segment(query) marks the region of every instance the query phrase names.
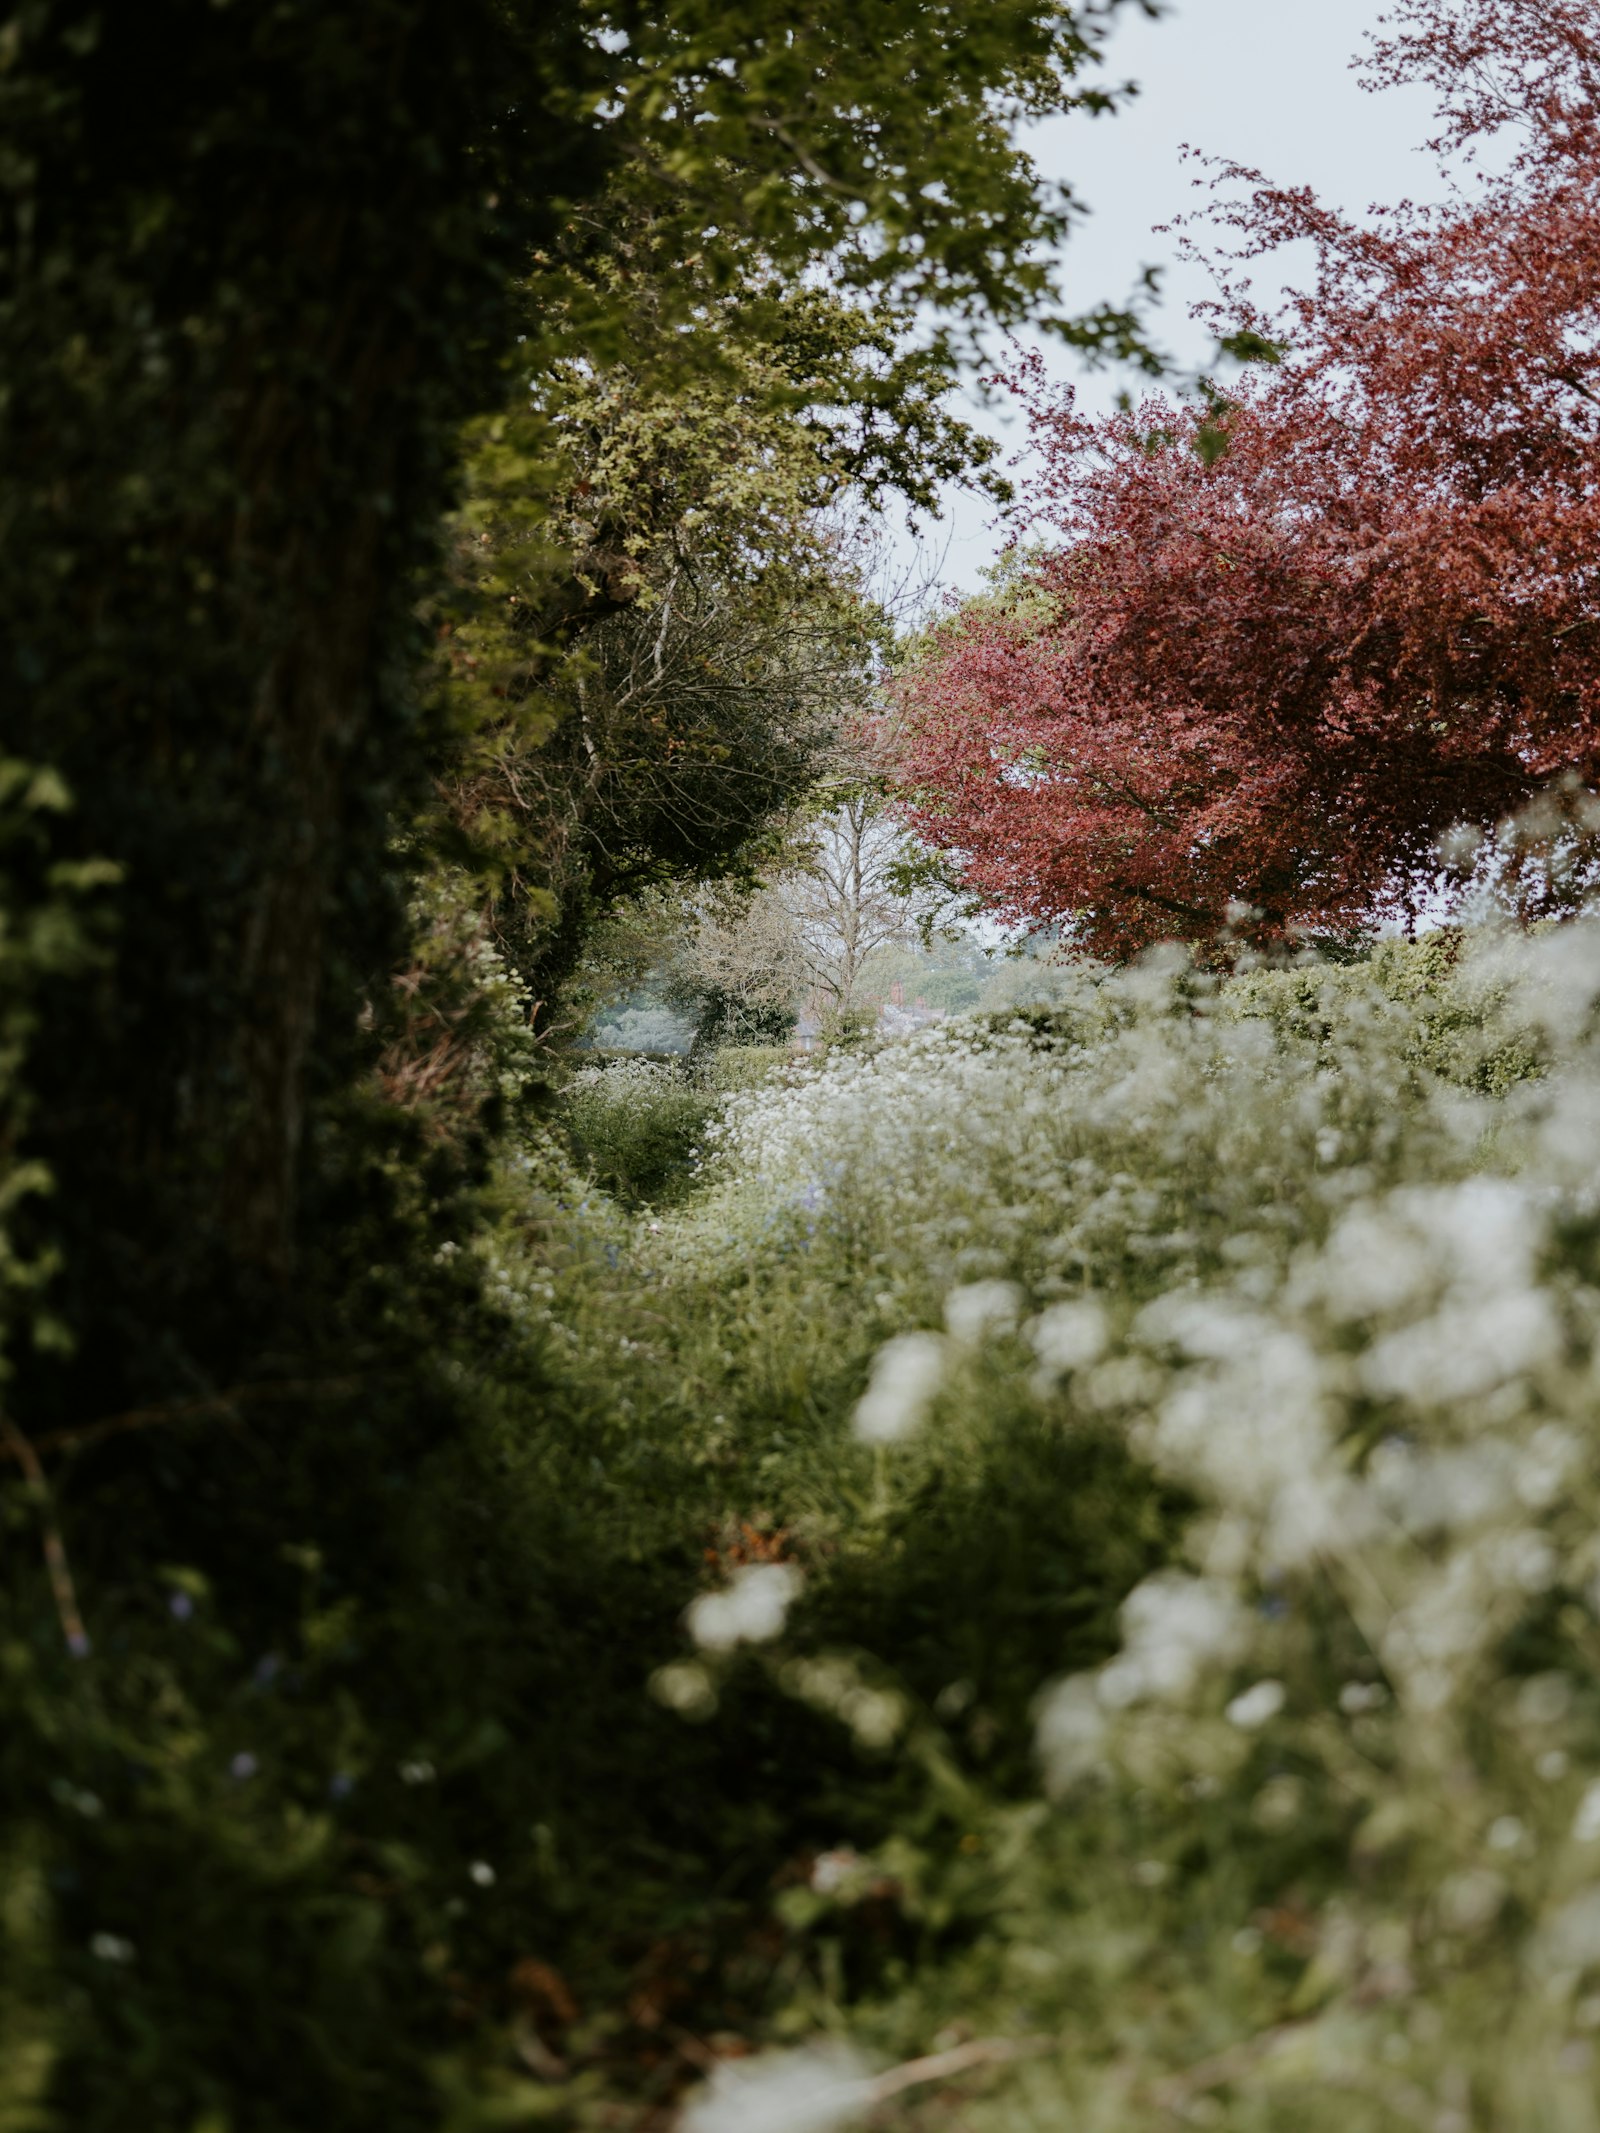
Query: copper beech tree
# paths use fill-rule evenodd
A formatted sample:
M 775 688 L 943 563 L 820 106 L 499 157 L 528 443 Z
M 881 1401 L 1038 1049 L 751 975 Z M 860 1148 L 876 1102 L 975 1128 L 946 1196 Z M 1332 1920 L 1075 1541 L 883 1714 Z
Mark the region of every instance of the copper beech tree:
M 1013 382 L 1029 404 L 1042 468 L 1031 504 L 1044 549 L 1018 549 L 999 587 L 938 627 L 902 682 L 894 750 L 913 819 L 1001 912 L 1119 956 L 1165 934 L 1204 938 L 1246 903 L 1261 934 L 1334 933 L 1415 907 L 1437 876 L 1439 835 L 1457 823 L 1489 824 L 1552 778 L 1600 779 L 1600 4 L 1585 0 L 1404 0 L 1366 64 L 1373 86 L 1421 79 L 1436 89 L 1442 129 L 1432 146 L 1457 179 L 1443 207 L 1404 206 L 1365 226 L 1234 166 L 1223 167 L 1211 223 L 1230 234 L 1236 262 L 1298 239 L 1315 247 L 1311 285 L 1273 319 L 1230 295 L 1230 315 L 1274 364 L 1208 404 L 1156 403 L 1092 422 L 1026 368 Z M 1475 158 L 1493 140 L 1492 175 Z

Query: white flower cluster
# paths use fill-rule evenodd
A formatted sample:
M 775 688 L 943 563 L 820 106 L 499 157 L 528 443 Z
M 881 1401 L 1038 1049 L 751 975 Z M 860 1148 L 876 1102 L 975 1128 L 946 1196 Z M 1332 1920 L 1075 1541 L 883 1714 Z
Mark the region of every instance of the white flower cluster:
M 682 1066 L 643 1056 L 623 1057 L 580 1067 L 571 1075 L 568 1088 L 577 1095 L 621 1109 L 648 1109 L 685 1087 L 685 1074 Z
M 874 2092 L 867 2064 L 849 2046 L 817 2044 L 792 2050 L 721 2062 L 691 2101 L 681 2121 L 682 2133 L 824 2133 L 859 2119 L 871 2106 Z
M 895 1336 L 880 1349 L 874 1361 L 869 1385 L 857 1404 L 854 1416 L 855 1433 L 869 1443 L 891 1443 L 911 1434 L 924 1421 L 944 1379 L 945 1347 L 938 1335 L 924 1332 L 909 1332 Z
M 801 1591 L 803 1581 L 799 1568 L 788 1562 L 747 1564 L 736 1571 L 726 1588 L 702 1595 L 690 1604 L 686 1620 L 693 1641 L 704 1651 L 725 1654 L 741 1644 L 770 1642 L 782 1633 L 788 1612 Z
M 1126 1797 L 1147 1829 L 1167 1810 L 1175 1857 L 1202 1801 L 1282 1844 L 1319 1814 L 1322 1851 L 1349 1846 L 1350 1873 L 1291 1926 L 1323 1967 L 1290 2014 L 1304 2062 L 1409 2066 L 1394 2123 L 1595 2125 L 1583 2035 L 1600 2020 L 1600 926 L 1587 918 L 1547 932 L 1392 945 L 1365 967 L 1262 972 L 1218 988 L 1170 953 L 1121 978 L 1086 973 L 1050 1023 L 948 1024 L 735 1099 L 716 1138 L 715 1182 L 676 1248 L 744 1253 L 770 1211 L 824 1180 L 811 1253 L 903 1312 L 854 1410 L 856 1434 L 891 1449 L 1004 1384 L 1073 1429 L 1111 1430 L 1198 1503 L 1182 1561 L 1145 1579 L 1123 1601 L 1116 1653 L 1040 1694 L 1037 1741 L 1048 1788 L 1085 1818 Z M 1254 1959 L 1264 1931 L 1245 1914 L 1217 1941 L 1216 1893 L 1201 1875 L 1191 1916 L 1169 1910 L 1161 1960 Z M 1181 1906 L 1183 1884 L 1158 1857 L 1123 1864 L 1110 1837 L 1095 1855 L 1111 1875 Z M 1508 2101 L 1480 2030 L 1485 2007 L 1518 2039 L 1519 2093 Z M 1241 2045 L 1228 2077 L 1241 2096 L 1278 2061 Z M 1107 2092 L 1082 2121 L 1138 2125 Z M 1500 2100 L 1461 2103 L 1461 2066 Z M 1239 2105 L 1239 2125 L 1277 2123 L 1272 2106 Z

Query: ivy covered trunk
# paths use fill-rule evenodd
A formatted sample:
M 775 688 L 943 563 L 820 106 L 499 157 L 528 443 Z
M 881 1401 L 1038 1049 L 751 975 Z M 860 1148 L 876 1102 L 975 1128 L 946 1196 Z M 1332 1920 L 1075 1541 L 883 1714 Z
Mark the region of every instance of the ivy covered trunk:
M 433 547 L 454 424 L 494 388 L 516 265 L 538 233 L 539 204 L 517 223 L 496 160 L 514 154 L 522 202 L 546 197 L 538 147 L 508 104 L 516 81 L 559 73 L 549 53 L 518 52 L 498 8 L 420 0 L 94 8 L 43 0 L 13 17 L 0 58 L 0 172 L 4 502 L 0 584 L 5 754 L 57 770 L 71 801 L 54 819 L 54 861 L 93 855 L 121 870 L 102 915 L 99 970 L 48 989 L 11 1102 L 11 1132 L 46 1160 L 78 1332 L 115 1315 L 150 1346 L 281 1284 L 294 1259 L 297 1183 L 310 1089 L 345 1074 L 362 983 L 383 967 L 396 901 L 385 849 L 390 808 L 420 767 L 414 599 Z M 526 36 L 551 45 L 571 28 L 558 9 Z

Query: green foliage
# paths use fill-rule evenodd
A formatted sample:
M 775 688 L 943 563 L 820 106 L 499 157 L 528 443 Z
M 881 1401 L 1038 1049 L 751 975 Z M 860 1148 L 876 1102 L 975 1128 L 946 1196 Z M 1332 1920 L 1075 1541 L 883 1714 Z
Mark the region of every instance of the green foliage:
M 1461 970 L 1462 937 L 1457 930 L 1441 928 L 1417 940 L 1381 939 L 1359 960 L 1345 966 L 1312 961 L 1297 968 L 1258 971 L 1237 977 L 1227 989 L 1228 1012 L 1268 1020 L 1281 1034 L 1328 1043 L 1352 1012 L 1383 1014 L 1403 1036 L 1400 1055 L 1408 1067 L 1420 1067 L 1484 1093 L 1499 1095 L 1539 1070 L 1539 1049 L 1526 1030 L 1514 1026 L 1496 1041 L 1485 1034 L 1513 991 L 1509 973 L 1496 977 L 1494 961 L 1481 956 Z
M 865 597 L 844 525 L 820 514 L 839 484 L 793 407 L 773 408 L 760 376 L 653 384 L 642 366 L 601 374 L 577 363 L 551 390 L 565 408 L 557 432 L 564 505 L 546 513 L 538 540 L 526 538 L 523 462 L 501 467 L 498 423 L 468 465 L 472 484 L 459 525 L 460 587 L 444 611 L 446 698 L 454 735 L 441 763 L 445 849 L 464 846 L 477 873 L 496 887 L 496 933 L 543 998 L 569 983 L 586 940 L 618 909 L 670 884 L 745 874 L 771 825 L 808 786 L 836 726 L 863 694 L 882 622 Z
M 922 997 L 930 1007 L 948 1012 L 963 1012 L 977 1008 L 982 1000 L 985 982 L 997 966 L 968 934 L 956 938 L 936 937 L 925 948 L 912 944 L 894 944 L 878 950 L 868 964 L 867 987 L 872 993 L 890 999 L 897 984 L 909 1006 Z
M 1571 1160 L 1595 967 L 1584 928 L 1519 941 L 1395 943 L 1365 964 L 1217 980 L 1173 960 L 1117 977 L 1068 968 L 1052 1009 L 990 1016 L 808 1065 L 766 1052 L 713 1054 L 699 1080 L 638 1060 L 590 1069 L 561 1110 L 668 1185 L 633 1219 L 535 1133 L 499 1164 L 486 1199 L 462 1193 L 426 1109 L 375 1112 L 387 1139 L 346 1172 L 326 1290 L 344 1300 L 316 1381 L 80 1445 L 57 1496 L 95 1651 L 70 1658 L 14 1494 L 1 1777 L 12 1799 L 44 1769 L 11 1842 L 4 1981 L 15 2119 L 94 2128 L 218 2118 L 241 2128 L 603 2123 L 679 2096 L 703 2070 L 680 2036 L 792 2042 L 843 2028 L 893 2060 L 938 2049 L 952 2027 L 1045 2040 L 1038 2057 L 961 2076 L 964 2114 L 1005 2133 L 1071 2103 L 1128 2129 L 1160 2124 L 1166 2083 L 1230 2081 L 1239 2123 L 1380 2124 L 1399 2023 L 1428 2083 L 1499 2078 L 1475 2047 L 1474 2010 L 1514 2003 L 1519 1925 L 1431 1926 L 1446 1886 L 1468 1907 L 1495 1816 L 1552 1832 L 1589 1782 L 1589 1675 L 1545 1589 L 1523 1590 L 1472 1663 L 1475 1707 L 1447 1762 L 1334 1575 L 1226 1552 L 1261 1483 L 1230 1437 L 1256 1395 L 1226 1380 L 1197 1467 L 1153 1448 L 1148 1431 L 1208 1370 L 1139 1313 L 1164 1296 L 1266 1314 L 1238 1369 L 1293 1329 L 1337 1372 L 1411 1321 L 1328 1336 L 1298 1290 L 1349 1214 Z M 1084 1778 L 1055 1685 L 1124 1661 L 1129 1591 L 1173 1571 L 1245 1579 L 1256 1643 L 1175 1701 L 1108 1702 L 1102 1778 Z M 697 1643 L 683 1611 L 769 1567 L 798 1582 L 776 1639 Z M 1406 1392 L 1400 1410 L 1359 1408 L 1337 1468 L 1371 1488 L 1448 1426 Z M 1473 1415 L 1468 1447 L 1581 1428 L 1587 1378 L 1537 1361 L 1535 1404 Z M 1447 1525 L 1388 1563 L 1395 1607 L 1415 1606 L 1470 1542 Z M 1554 1211 L 1541 1282 L 1557 1298 L 1588 1281 L 1588 1229 Z M 1491 1866 L 1547 1924 L 1575 1886 L 1491 1849 Z M 907 1332 L 934 1342 L 938 1372 L 906 1401 L 881 1358 Z M 274 1482 L 232 1510 L 225 1558 L 209 1540 L 242 1443 Z M 1224 1702 L 1266 1677 L 1289 1687 L 1263 1734 L 1222 1716 Z M 1369 2103 L 1260 2039 L 1316 2038 L 1314 2068 L 1378 2068 Z M 908 1425 L 875 1444 L 851 1426 L 865 1387 Z M 1254 1462 L 1304 1419 L 1285 1380 Z M 1476 1070 L 1518 1044 L 1525 1078 L 1498 1095 Z M 1477 1219 L 1450 1200 L 1420 1264 Z M 1533 2007 L 1521 2070 L 1555 2059 Z M 1404 1934 L 1411 1984 L 1372 1984 Z M 117 1531 L 93 1520 L 95 1483 L 117 1489 Z M 1441 1768 L 1474 1804 L 1439 1813 Z M 1504 1490 L 1511 1526 L 1548 1516 Z M 711 1163 L 673 1174 L 693 1136 Z M 1559 1779 L 1517 1773 L 1560 1750 Z
M 82 1279 L 75 1314 L 113 1291 L 163 1339 L 163 1285 L 214 1291 L 232 1256 L 267 1266 L 285 1254 L 295 1147 L 320 988 L 350 954 L 371 956 L 390 913 L 382 813 L 409 766 L 412 572 L 431 554 L 454 421 L 495 382 L 510 256 L 550 227 L 546 185 L 567 151 L 514 121 L 477 147 L 484 80 L 552 63 L 584 71 L 578 23 L 559 17 L 528 37 L 494 7 L 442 12 L 420 0 L 337 7 L 167 8 L 153 16 L 38 1 L 12 19 L 0 89 L 8 148 L 0 207 L 0 333 L 7 379 L 4 609 L 10 742 L 62 778 L 75 800 L 55 839 L 62 860 L 114 859 L 123 874 L 117 946 L 95 985 L 54 989 L 36 1047 L 37 1072 L 58 1098 L 33 1134 L 59 1181 L 55 1218 Z M 525 165 L 524 189 L 485 210 L 506 153 Z M 150 1266 L 142 1301 L 109 1268 L 120 1252 Z M 108 1046 L 120 1057 L 115 1078 L 95 1066 Z
M 789 1045 L 730 1044 L 718 1047 L 711 1054 L 705 1069 L 712 1083 L 718 1090 L 729 1093 L 761 1085 L 778 1072 L 795 1064 L 796 1056 Z
M 102 862 L 54 857 L 48 826 L 71 807 L 69 795 L 55 774 L 14 760 L 0 760 L 0 1118 L 10 1129 L 0 1141 L 0 1357 L 0 1384 L 8 1373 L 17 1346 L 58 1347 L 64 1332 L 48 1301 L 48 1286 L 59 1269 L 58 1255 L 47 1245 L 27 1241 L 29 1204 L 51 1191 L 51 1173 L 41 1161 L 18 1157 L 18 1141 L 31 1113 L 33 1093 L 27 1071 L 31 1046 L 39 1027 L 41 992 L 50 982 L 84 976 L 104 955 L 104 892 L 116 883 L 116 869 Z
M 575 87 L 567 109 L 610 110 L 622 162 L 682 256 L 705 257 L 712 272 L 751 241 L 783 264 L 824 258 L 839 284 L 870 289 L 877 305 L 908 309 L 932 301 L 967 321 L 1004 323 L 1027 311 L 1049 316 L 1058 292 L 1050 254 L 1070 229 L 1075 205 L 1066 187 L 1046 188 L 1015 140 L 1016 121 L 1072 107 L 1103 112 L 1116 94 L 1073 81 L 1096 55 L 1113 10 L 1076 10 L 1057 0 L 1008 0 L 981 13 L 925 0 L 895 0 L 866 21 L 838 0 L 778 17 L 723 0 L 657 13 L 630 1 L 594 9 L 611 49 L 603 85 Z M 1091 347 L 1136 342 L 1130 320 L 1113 312 L 1053 321 L 1054 329 Z M 576 243 L 606 242 L 603 225 L 580 226 Z
M 578 1067 L 563 1093 L 558 1116 L 578 1159 L 605 1189 L 629 1204 L 656 1203 L 683 1191 L 717 1101 L 691 1063 L 620 1055 L 601 1064 Z

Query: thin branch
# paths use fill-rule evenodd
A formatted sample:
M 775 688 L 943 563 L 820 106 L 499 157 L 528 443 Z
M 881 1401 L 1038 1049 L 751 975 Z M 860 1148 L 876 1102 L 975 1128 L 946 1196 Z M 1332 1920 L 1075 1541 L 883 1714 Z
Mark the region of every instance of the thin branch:
M 871 2084 L 871 2100 L 874 2105 L 887 2101 L 911 2088 L 944 2080 L 984 2065 L 1003 2064 L 1056 2050 L 1058 2042 L 1054 2037 L 1034 2036 L 1020 2039 L 975 2039 L 948 2050 L 904 2063 L 879 2075 Z
M 754 118 L 753 123 L 772 134 L 817 184 L 843 198 L 854 200 L 862 197 L 860 190 L 828 172 L 792 134 L 785 123 L 777 119 L 762 116 Z
M 39 1511 L 43 1552 L 57 1612 L 69 1652 L 76 1658 L 87 1657 L 92 1647 L 78 1604 L 72 1573 L 57 1519 L 49 1486 L 36 1450 L 21 1429 L 0 1411 L 0 1439 L 14 1460 L 21 1466 Z
M 30 1459 L 37 1466 L 39 1456 L 74 1450 L 118 1435 L 208 1416 L 225 1416 L 239 1406 L 273 1400 L 340 1396 L 364 1389 L 370 1380 L 351 1378 L 315 1381 L 293 1381 L 242 1387 L 204 1398 L 137 1409 L 49 1433 L 32 1444 L 0 1414 L 0 1454 L 8 1455 L 28 1472 Z

